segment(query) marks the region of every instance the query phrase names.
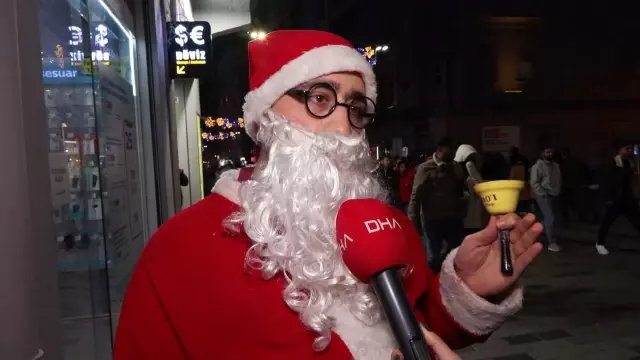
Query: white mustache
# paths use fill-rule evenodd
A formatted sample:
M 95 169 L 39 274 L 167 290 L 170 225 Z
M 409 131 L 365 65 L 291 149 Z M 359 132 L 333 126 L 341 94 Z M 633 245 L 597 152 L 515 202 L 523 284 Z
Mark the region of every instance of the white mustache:
M 335 133 L 315 133 L 303 128 L 300 126 L 288 120 L 283 116 L 270 109 L 266 113 L 273 123 L 281 121 L 287 122 L 285 130 L 288 139 L 299 145 L 309 141 L 313 141 L 319 137 L 317 136 L 322 136 L 334 138 L 347 146 L 356 146 L 362 143 L 365 139 L 365 132 L 363 131 L 352 136 L 346 136 Z

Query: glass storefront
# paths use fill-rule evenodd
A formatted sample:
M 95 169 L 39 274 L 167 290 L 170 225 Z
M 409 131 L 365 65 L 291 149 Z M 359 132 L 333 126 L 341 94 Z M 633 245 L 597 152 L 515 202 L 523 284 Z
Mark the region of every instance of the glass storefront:
M 48 123 L 51 194 L 55 232 L 50 239 L 58 244 L 59 287 L 65 335 L 65 359 L 109 359 L 122 298 L 131 273 L 148 237 L 141 186 L 142 171 L 141 166 L 139 101 L 136 94 L 135 38 L 132 31 L 104 0 L 40 0 L 39 28 L 40 32 L 44 94 Z M 129 11 L 127 6 L 120 6 L 119 11 Z

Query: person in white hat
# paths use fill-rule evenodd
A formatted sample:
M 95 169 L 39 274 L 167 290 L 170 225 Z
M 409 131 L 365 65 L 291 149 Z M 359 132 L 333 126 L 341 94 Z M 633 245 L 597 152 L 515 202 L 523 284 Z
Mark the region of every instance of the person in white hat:
M 397 346 L 374 293 L 369 286 L 358 282 L 344 266 L 336 236 L 336 214 L 341 204 L 348 199 L 385 199 L 385 192 L 373 174 L 375 164 L 370 155 L 364 129 L 375 120 L 376 83 L 372 68 L 347 40 L 331 33 L 307 30 L 283 30 L 249 43 L 250 89 L 243 109 L 247 132 L 257 143 L 261 151 L 254 170 L 226 172 L 210 196 L 171 219 L 153 236 L 139 261 L 124 300 L 114 350 L 114 359 L 336 359 L 389 359 Z M 521 307 L 522 288 L 516 279 L 542 249 L 535 241 L 542 229 L 532 216 L 521 218 L 513 214 L 494 220 L 481 232 L 470 236 L 446 260 L 438 277 L 429 270 L 422 250 L 411 253 L 411 270 L 404 281 L 417 318 L 431 330 L 430 343 L 445 360 L 453 353 L 437 350 L 462 347 L 483 340 Z M 496 235 L 497 227 L 510 228 L 515 276 L 503 277 L 499 269 L 500 253 Z M 408 246 L 421 249 L 420 238 L 406 216 L 394 208 L 394 215 L 405 233 Z

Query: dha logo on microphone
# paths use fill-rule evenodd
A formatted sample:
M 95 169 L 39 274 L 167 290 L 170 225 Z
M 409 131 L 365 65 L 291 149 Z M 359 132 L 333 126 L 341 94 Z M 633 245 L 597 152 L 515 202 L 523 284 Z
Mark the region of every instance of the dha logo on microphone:
M 368 233 L 370 234 L 385 230 L 385 228 L 392 229 L 398 228 L 402 229 L 402 228 L 395 218 L 391 218 L 391 221 L 389 218 L 385 218 L 384 221 L 380 219 L 376 219 L 365 221 L 364 224 L 367 229 Z
M 343 238 L 339 241 L 341 250 L 344 251 L 347 249 L 347 246 L 349 242 L 353 243 L 353 239 L 350 237 L 345 233 L 343 236 Z

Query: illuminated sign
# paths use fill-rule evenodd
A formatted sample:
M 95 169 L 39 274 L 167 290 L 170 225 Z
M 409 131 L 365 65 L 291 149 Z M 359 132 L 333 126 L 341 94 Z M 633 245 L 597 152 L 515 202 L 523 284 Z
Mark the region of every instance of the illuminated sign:
M 170 73 L 172 78 L 200 78 L 206 76 L 209 70 L 211 47 L 211 31 L 209 23 L 200 21 L 193 22 L 172 22 L 167 24 L 169 65 Z
M 74 78 L 79 75 L 77 70 L 43 70 L 43 78 Z
M 106 25 L 100 24 L 95 27 L 93 35 L 93 49 L 91 53 L 91 57 L 93 61 L 99 61 L 108 65 L 111 58 L 111 52 L 109 46 L 110 43 L 109 38 L 109 31 Z M 83 43 L 83 36 L 82 29 L 78 26 L 69 26 L 68 29 L 70 33 L 69 45 L 76 47 L 80 47 Z M 82 63 L 85 58 L 84 50 L 75 49 L 69 53 L 69 57 L 74 65 L 78 65 Z

